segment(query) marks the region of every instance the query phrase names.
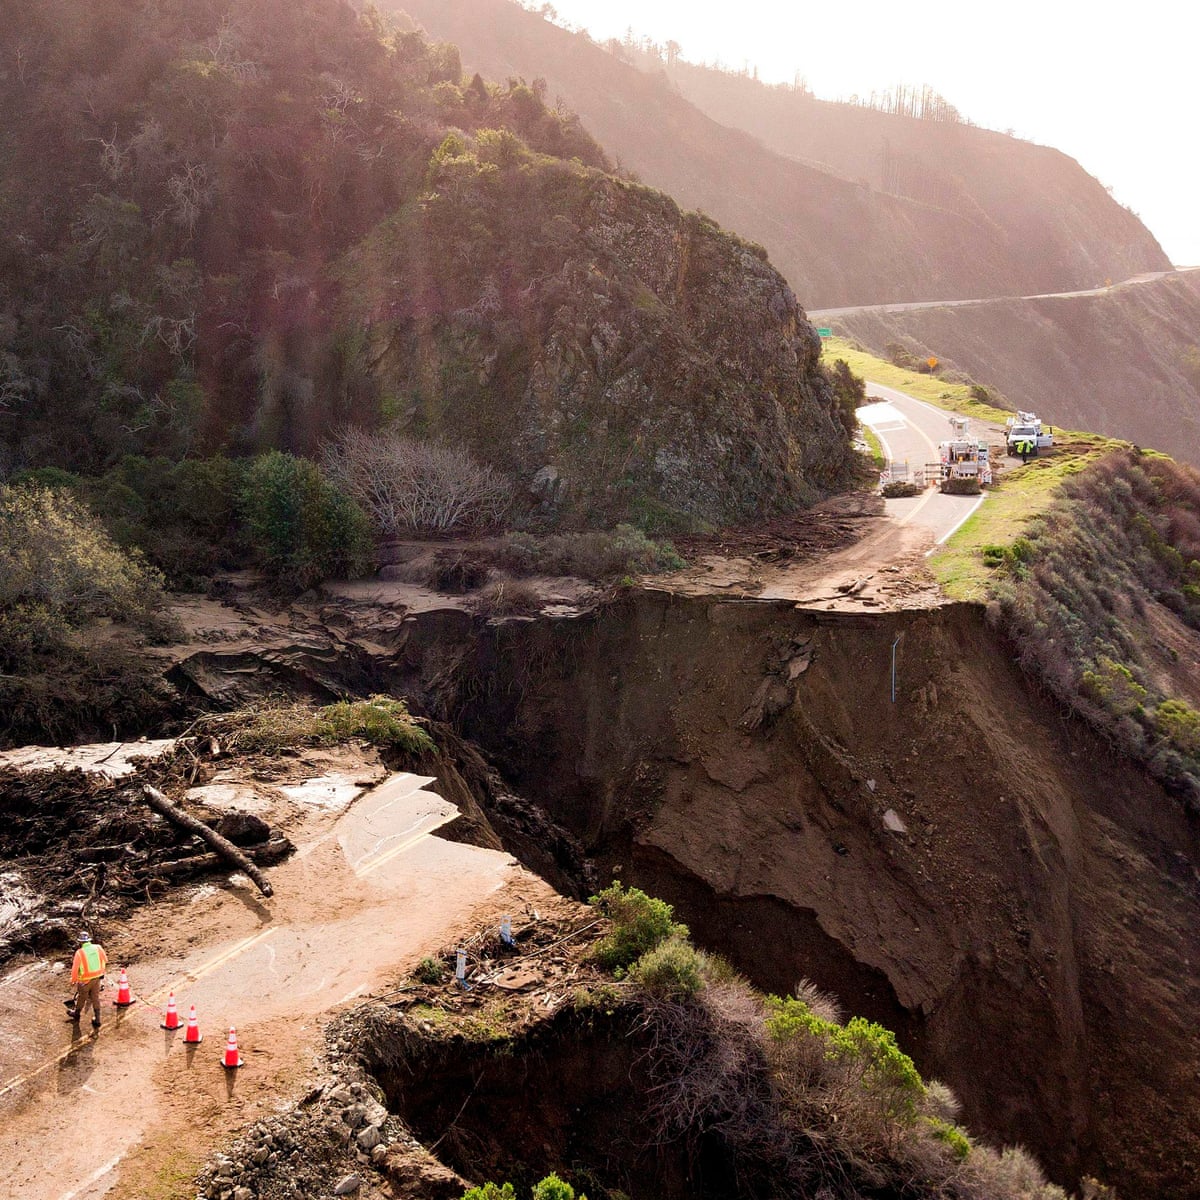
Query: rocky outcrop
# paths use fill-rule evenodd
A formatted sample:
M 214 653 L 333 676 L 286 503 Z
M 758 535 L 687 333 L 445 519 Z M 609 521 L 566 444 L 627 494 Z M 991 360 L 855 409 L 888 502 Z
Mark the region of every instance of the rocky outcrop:
M 411 397 L 400 423 L 422 433 L 462 438 L 484 459 L 515 474 L 549 509 L 685 527 L 698 522 L 728 523 L 793 509 L 844 481 L 851 465 L 845 430 L 818 364 L 820 344 L 790 289 L 759 248 L 725 234 L 706 218 L 682 212 L 668 196 L 581 167 L 522 157 L 492 162 L 485 147 L 464 148 L 434 176 L 436 190 L 417 219 L 387 224 L 354 255 L 343 313 L 349 326 L 371 331 L 361 351 L 383 393 Z M 425 263 L 417 288 L 379 282 L 406 278 L 415 263 Z M 463 228 L 475 230 L 464 262 Z
M 571 113 L 548 104 L 544 87 L 465 81 L 457 49 L 411 33 L 385 35 L 378 19 L 341 0 L 283 6 L 262 0 L 239 4 L 234 29 L 220 5 L 83 12 L 67 33 L 51 0 L 23 4 L 0 55 L 0 207 L 6 221 L 0 318 L 0 471 L 52 465 L 96 474 L 129 453 L 184 458 L 204 449 L 238 453 L 277 448 L 313 455 L 345 425 L 393 426 L 412 437 L 469 444 L 485 462 L 505 467 L 542 516 L 683 528 L 794 509 L 847 478 L 850 440 L 818 363 L 819 344 L 787 285 L 762 252 L 657 193 L 606 174 L 608 159 Z M 91 71 L 86 105 L 60 102 L 84 71 Z

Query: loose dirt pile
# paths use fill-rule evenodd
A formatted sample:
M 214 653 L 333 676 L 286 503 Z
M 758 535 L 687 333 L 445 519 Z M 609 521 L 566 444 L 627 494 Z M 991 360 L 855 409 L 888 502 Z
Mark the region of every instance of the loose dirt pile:
M 0 909 L 0 965 L 19 952 L 44 953 L 69 946 L 81 925 L 110 920 L 182 883 L 216 871 L 229 871 L 229 864 L 197 838 L 156 814 L 143 802 L 142 783 L 180 791 L 208 773 L 197 756 L 183 750 L 163 760 L 144 764 L 135 775 L 116 781 L 101 773 L 77 769 L 24 771 L 11 767 L 0 769 L 0 855 L 11 892 L 17 899 Z M 260 818 L 238 811 L 221 814 L 201 809 L 211 826 L 264 866 L 277 862 L 293 849 L 290 842 Z

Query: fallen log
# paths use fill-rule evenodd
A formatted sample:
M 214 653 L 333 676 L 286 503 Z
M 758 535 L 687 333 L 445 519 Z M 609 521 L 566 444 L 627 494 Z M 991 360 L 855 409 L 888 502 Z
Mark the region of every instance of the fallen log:
M 149 785 L 143 784 L 143 791 L 146 802 L 153 809 L 181 828 L 201 838 L 219 855 L 242 871 L 253 881 L 264 896 L 271 898 L 273 891 L 270 883 L 246 855 L 225 838 L 204 823 L 184 812 L 161 792 Z
M 217 867 L 223 859 L 216 852 L 206 852 L 174 860 L 157 863 L 146 868 L 151 875 L 169 878 L 181 875 L 198 873 Z M 256 864 L 273 865 L 295 848 L 286 838 L 277 836 L 258 846 L 247 848 L 246 853 Z

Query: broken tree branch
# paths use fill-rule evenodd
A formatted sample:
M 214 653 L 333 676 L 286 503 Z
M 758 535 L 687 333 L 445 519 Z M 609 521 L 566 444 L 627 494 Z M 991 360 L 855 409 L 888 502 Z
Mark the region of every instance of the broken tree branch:
M 201 838 L 227 861 L 233 864 L 253 881 L 264 896 L 271 897 L 274 892 L 270 883 L 249 858 L 230 842 L 207 825 L 184 812 L 165 795 L 148 784 L 143 784 L 144 798 L 150 807 L 183 829 Z

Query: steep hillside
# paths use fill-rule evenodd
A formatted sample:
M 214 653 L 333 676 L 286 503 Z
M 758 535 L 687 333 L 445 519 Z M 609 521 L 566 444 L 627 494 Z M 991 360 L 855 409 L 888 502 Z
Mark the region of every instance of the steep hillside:
M 851 1009 L 896 1030 L 924 1073 L 946 1080 L 963 1099 L 967 1123 L 991 1140 L 1027 1144 L 1067 1187 L 1086 1171 L 1106 1179 L 1132 1200 L 1195 1197 L 1195 1131 L 1189 1120 L 1200 1066 L 1190 1030 L 1197 1018 L 1196 827 L 1181 805 L 1079 722 L 1067 721 L 1031 687 L 976 607 L 880 618 L 797 613 L 792 605 L 708 603 L 662 595 L 638 597 L 588 623 L 586 633 L 544 625 L 509 631 L 463 665 L 463 727 L 501 760 L 512 785 L 541 802 L 605 865 L 620 865 L 625 879 L 673 901 L 701 942 L 722 952 L 759 985 L 785 993 L 803 976 L 834 992 Z M 889 651 L 899 634 L 900 697 L 889 703 Z M 473 679 L 511 679 L 485 694 Z
M 678 89 L 655 59 L 651 73 L 636 69 L 580 34 L 571 34 L 509 0 L 393 0 L 433 34 L 458 43 L 468 64 L 495 78 L 545 78 L 549 92 L 580 113 L 587 127 L 622 165 L 687 206 L 701 208 L 730 228 L 763 244 L 807 307 L 935 297 L 1023 294 L 1086 285 L 1168 265 L 1148 231 L 1066 156 L 985 131 L 891 118 L 840 105 L 809 103 L 802 112 L 779 114 L 786 122 L 809 121 L 823 140 L 852 142 L 847 159 L 780 145 L 755 125 L 752 137 L 732 126 L 731 113 L 703 110 Z M 884 187 L 879 168 L 881 137 L 891 139 L 919 177 L 925 175 L 924 156 L 937 161 L 937 175 L 953 182 L 949 192 Z
M 678 58 L 667 66 L 651 56 L 652 67 L 664 70 L 686 98 L 719 122 L 751 133 L 777 152 L 820 165 L 892 195 L 902 196 L 954 212 L 993 231 L 1026 278 L 1041 281 L 1024 292 L 1071 290 L 1170 266 L 1155 238 L 1134 214 L 1113 200 L 1100 183 L 1063 152 L 951 120 L 918 119 L 849 104 L 828 102 L 784 87 L 768 87 L 750 78 L 697 66 Z M 978 295 L 1000 294 L 991 289 Z
M 898 341 L 921 355 L 932 354 L 1002 392 L 1015 406 L 1034 410 L 1053 424 L 1105 433 L 1157 449 L 1194 464 L 1200 464 L 1200 272 L 1187 272 L 1090 296 L 994 301 L 981 305 L 845 314 L 832 319 L 837 327 L 878 353 Z
M 522 493 L 543 467 L 541 498 L 584 519 L 639 516 L 720 521 L 791 507 L 842 478 L 849 464 L 847 432 L 817 362 L 818 344 L 786 284 L 757 251 L 658 195 L 610 178 L 604 154 L 572 115 L 547 109 L 539 89 L 464 81 L 457 49 L 386 29 L 342 0 L 201 0 L 73 6 L 54 0 L 22 0 L 12 9 L 0 55 L 0 204 L 7 235 L 0 250 L 0 472 L 46 464 L 96 472 L 130 454 L 188 455 L 278 447 L 310 454 L 341 424 L 388 422 L 412 436 L 467 441 L 483 460 L 512 473 Z

